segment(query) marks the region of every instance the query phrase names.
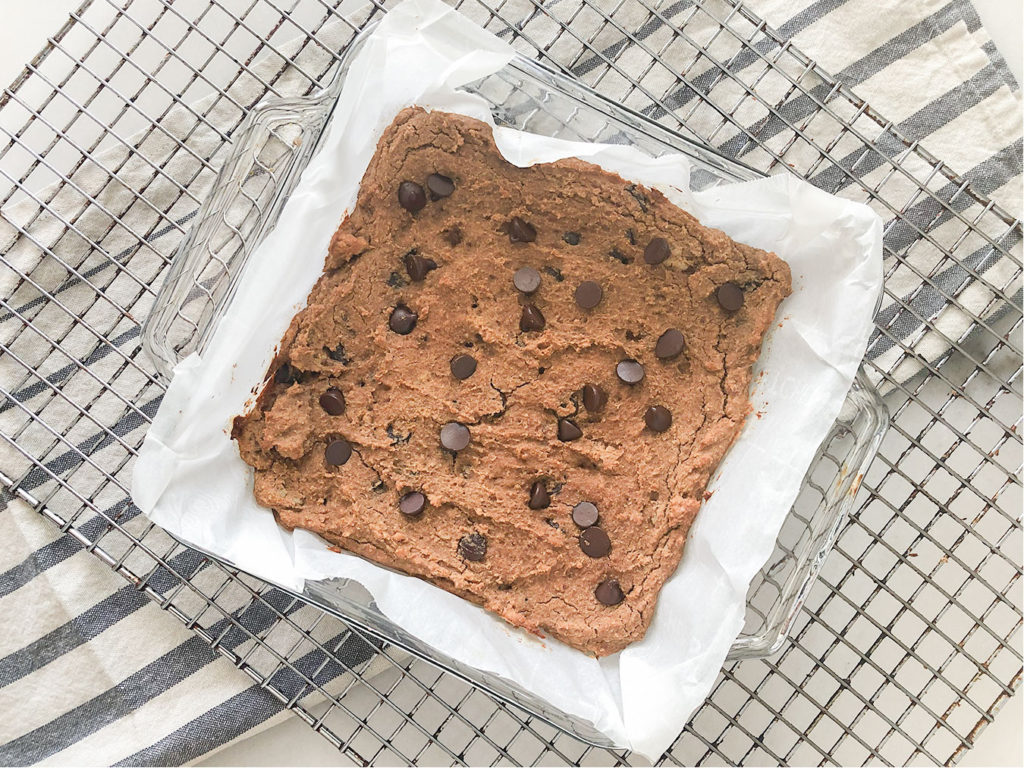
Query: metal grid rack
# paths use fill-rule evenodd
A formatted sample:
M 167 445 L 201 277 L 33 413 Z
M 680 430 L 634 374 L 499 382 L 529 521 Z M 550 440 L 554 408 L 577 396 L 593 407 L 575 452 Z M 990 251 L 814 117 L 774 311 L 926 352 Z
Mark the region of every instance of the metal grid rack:
M 668 763 L 954 763 L 1021 680 L 1021 224 L 895 128 L 736 0 L 646 3 L 634 0 L 456 0 L 459 9 L 521 50 L 575 75 L 601 93 L 765 171 L 790 171 L 829 191 L 872 204 L 885 220 L 887 294 L 866 364 L 894 418 L 877 460 L 861 482 L 853 513 L 781 652 L 774 659 L 728 663 L 707 700 L 661 761 Z M 248 110 L 264 96 L 309 93 L 328 80 L 344 44 L 391 3 L 358 4 L 320 0 L 86 0 L 0 99 L 0 352 L 0 479 L 11 495 L 23 499 L 224 655 L 357 763 L 627 763 L 631 756 L 587 745 L 254 579 L 239 575 L 176 543 L 140 516 L 127 497 L 131 464 L 162 391 L 139 344 L 139 321 L 146 316 L 165 267 L 209 187 L 233 133 Z

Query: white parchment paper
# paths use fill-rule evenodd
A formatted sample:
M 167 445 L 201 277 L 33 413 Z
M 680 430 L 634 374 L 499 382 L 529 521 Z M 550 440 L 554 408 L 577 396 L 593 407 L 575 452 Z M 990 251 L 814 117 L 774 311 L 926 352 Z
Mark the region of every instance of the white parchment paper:
M 704 505 L 691 532 L 679 569 L 663 588 L 651 628 L 643 640 L 600 662 L 550 639 L 543 641 L 514 629 L 478 607 L 417 579 L 393 573 L 352 555 L 330 552 L 322 540 L 306 531 L 285 532 L 252 497 L 252 476 L 229 436 L 230 424 L 265 375 L 276 345 L 321 272 L 330 236 L 356 197 L 358 184 L 382 131 L 401 108 L 413 104 L 467 114 L 491 122 L 485 103 L 455 89 L 499 69 L 513 57 L 513 50 L 437 0 L 407 0 L 389 12 L 352 65 L 321 152 L 309 165 L 274 229 L 250 260 L 236 295 L 202 358 L 194 354 L 180 363 L 136 462 L 132 488 L 134 501 L 156 524 L 266 580 L 301 591 L 305 580 L 347 576 L 367 587 L 382 612 L 404 629 L 457 660 L 510 679 L 568 713 L 589 721 L 618 744 L 652 757 L 665 750 L 710 689 L 742 624 L 747 585 L 767 558 L 814 453 L 838 412 L 865 348 L 881 283 L 881 222 L 867 207 L 834 198 L 786 175 L 692 195 L 687 190 L 688 161 L 680 156 L 652 159 L 626 147 L 570 143 L 500 128 L 494 134 L 505 157 L 519 166 L 576 155 L 662 191 L 701 220 L 748 244 L 777 252 L 792 266 L 794 287 L 765 346 L 752 402 L 763 417 L 750 419 L 712 481 L 713 496 Z

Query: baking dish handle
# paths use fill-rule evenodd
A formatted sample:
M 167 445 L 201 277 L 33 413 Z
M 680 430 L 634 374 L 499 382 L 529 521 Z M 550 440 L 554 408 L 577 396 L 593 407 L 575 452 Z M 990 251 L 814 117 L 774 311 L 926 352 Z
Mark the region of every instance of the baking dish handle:
M 194 223 L 177 249 L 168 272 L 142 329 L 142 345 L 163 381 L 169 381 L 177 364 L 194 352 L 202 353 L 236 287 L 249 256 L 273 227 L 281 209 L 298 182 L 302 171 L 319 145 L 337 96 L 332 88 L 309 97 L 273 99 L 255 108 L 235 132 L 231 154 L 217 175 L 210 194 L 197 210 Z

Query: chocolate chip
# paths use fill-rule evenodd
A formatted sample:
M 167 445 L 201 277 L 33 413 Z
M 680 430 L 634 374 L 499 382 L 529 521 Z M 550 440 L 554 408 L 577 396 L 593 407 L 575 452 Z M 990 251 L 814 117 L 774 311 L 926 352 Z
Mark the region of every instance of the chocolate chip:
M 430 271 L 437 268 L 437 263 L 433 260 L 411 252 L 403 257 L 404 264 L 407 272 L 411 280 L 415 282 L 422 282 Z
M 595 558 L 607 556 L 611 548 L 611 543 L 609 537 L 603 529 L 595 526 L 591 526 L 583 530 L 579 536 L 579 544 L 584 553 L 590 557 Z
M 519 325 L 521 332 L 528 332 L 543 330 L 546 324 L 545 318 L 539 309 L 534 305 L 528 304 L 523 307 Z
M 346 405 L 343 393 L 337 387 L 329 387 L 319 398 L 319 403 L 322 409 L 330 415 L 335 416 L 343 414 L 345 411 Z
M 542 509 L 550 506 L 550 497 L 546 488 L 545 482 L 537 479 L 531 486 L 528 504 L 530 509 Z
M 672 414 L 668 409 L 660 405 L 652 405 L 646 411 L 644 417 L 645 422 L 648 428 L 654 432 L 662 433 L 668 430 L 672 423 Z
M 340 438 L 331 441 L 326 447 L 325 452 L 325 460 L 328 465 L 335 466 L 339 466 L 343 465 L 350 459 L 352 452 L 351 444 L 346 440 Z
M 645 373 L 643 366 L 635 360 L 631 359 L 626 359 L 619 362 L 616 367 L 616 372 L 617 376 L 622 382 L 630 385 L 634 385 L 639 383 L 644 379 Z
M 453 247 L 459 245 L 463 239 L 463 234 L 459 226 L 453 226 L 442 231 L 442 235 L 448 244 Z
M 460 354 L 452 358 L 450 362 L 450 367 L 452 375 L 459 380 L 464 380 L 473 375 L 477 367 L 477 361 L 471 355 L 465 354 Z
M 401 335 L 408 335 L 415 327 L 418 319 L 418 315 L 407 307 L 403 305 L 398 305 L 392 312 L 389 319 L 389 326 L 392 331 Z
M 609 256 L 623 264 L 627 265 L 633 263 L 633 258 L 622 253 L 617 249 L 617 248 L 613 248 L 609 253 Z
M 394 288 L 400 288 L 405 286 L 409 283 L 400 275 L 398 271 L 392 271 L 389 275 L 387 281 L 387 286 Z
M 509 236 L 511 242 L 531 242 L 535 241 L 537 233 L 535 227 L 531 224 L 518 217 L 514 217 L 509 220 L 507 227 Z
M 581 429 L 572 421 L 568 419 L 559 419 L 558 423 L 557 432 L 558 439 L 563 442 L 573 441 L 582 437 L 583 433 Z
M 345 364 L 347 364 L 349 361 L 345 354 L 345 349 L 343 344 L 339 343 L 332 349 L 325 347 L 326 353 L 331 360 Z
M 587 384 L 583 387 L 582 394 L 583 405 L 588 412 L 595 413 L 603 409 L 607 402 L 608 397 L 606 391 L 597 385 L 593 384 Z
M 398 192 L 398 199 L 401 206 L 408 211 L 412 212 L 416 212 L 422 209 L 426 204 L 426 196 L 422 187 L 417 183 L 410 181 L 404 181 L 399 185 Z
M 541 284 L 541 275 L 536 269 L 527 266 L 519 269 L 513 274 L 513 283 L 516 289 L 521 292 L 528 295 L 532 294 L 540 288 Z
M 458 545 L 458 551 L 461 556 L 468 561 L 477 562 L 481 561 L 485 558 L 487 550 L 487 540 L 483 535 L 474 532 L 460 539 Z
M 572 511 L 572 519 L 575 524 L 581 528 L 586 529 L 596 525 L 599 519 L 599 512 L 597 507 L 594 503 L 587 501 L 583 501 L 575 505 Z
M 448 197 L 454 192 L 455 186 L 451 178 L 440 174 L 435 173 L 427 176 L 427 187 L 431 194 L 431 198 L 435 200 Z
M 644 250 L 644 259 L 647 264 L 652 265 L 660 264 L 670 257 L 671 253 L 670 245 L 666 239 L 659 237 L 654 237 Z
M 464 425 L 457 422 L 448 422 L 440 429 L 440 441 L 443 447 L 450 451 L 457 452 L 466 448 L 470 442 L 470 430 Z
M 682 333 L 678 329 L 672 328 L 665 331 L 658 339 L 655 346 L 655 354 L 658 359 L 671 359 L 676 357 L 682 353 L 685 347 L 685 341 Z
M 281 365 L 274 374 L 274 383 L 290 385 L 297 382 L 299 377 L 298 374 L 299 372 L 286 362 Z
M 603 298 L 603 291 L 601 285 L 594 281 L 583 281 L 577 288 L 575 292 L 575 301 L 582 309 L 591 309 L 597 306 Z
M 417 491 L 413 491 L 402 496 L 399 501 L 399 509 L 402 514 L 409 517 L 416 517 L 422 514 L 426 506 L 427 501 L 424 494 Z
M 566 232 L 563 236 L 563 240 L 570 245 L 574 246 L 579 244 L 581 238 L 579 233 L 573 232 Z
M 738 311 L 744 305 L 744 294 L 742 289 L 736 284 L 732 282 L 728 282 L 720 285 L 716 292 L 716 297 L 721 307 L 727 311 L 732 312 Z
M 617 580 L 613 579 L 606 579 L 599 584 L 595 590 L 595 598 L 604 605 L 609 606 L 614 606 L 622 602 L 625 596 Z

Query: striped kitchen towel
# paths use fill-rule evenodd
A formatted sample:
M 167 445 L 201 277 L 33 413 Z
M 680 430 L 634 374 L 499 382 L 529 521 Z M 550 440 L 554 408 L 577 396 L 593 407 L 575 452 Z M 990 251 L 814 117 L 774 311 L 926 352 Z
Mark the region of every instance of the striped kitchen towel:
M 279 702 L 33 510 L 7 495 L 0 525 L 0 693 L 0 764 L 179 764 L 197 759 L 283 716 Z M 1019 90 L 967 0 L 747 0 L 746 4 L 852 88 L 899 128 L 1009 210 L 1020 211 L 1021 142 Z M 39 296 L 20 275 L 29 274 L 73 312 L 89 307 L 89 322 L 104 327 L 108 302 L 96 302 L 92 277 L 105 267 L 101 258 L 70 281 L 63 269 L 52 269 L 39 244 L 49 244 L 71 261 L 70 251 L 96 243 L 139 275 L 154 274 L 173 249 L 158 229 L 140 249 L 130 227 L 111 230 L 105 217 L 72 214 L 73 201 L 59 194 L 52 203 L 53 216 L 26 217 L 16 204 L 0 216 L 0 250 L 13 269 L 0 266 L 0 339 L 5 345 L 21 333 L 27 313 L 38 328 L 73 352 L 80 342 L 82 365 L 106 365 L 89 357 L 89 338 L 69 334 L 60 313 L 37 312 Z M 963 321 L 952 316 L 942 334 L 921 333 L 919 314 L 931 318 L 940 296 L 911 271 L 894 270 L 887 286 L 919 312 L 906 312 L 890 300 L 879 319 L 891 332 L 874 338 L 869 353 L 884 371 L 900 357 L 892 339 L 916 338 L 915 347 L 925 358 L 938 358 Z M 184 136 L 201 157 L 223 139 L 214 130 L 204 133 L 172 109 L 134 154 L 96 165 L 117 168 L 123 191 L 95 180 L 97 166 L 86 163 L 74 175 L 78 189 L 96 189 L 101 203 L 118 211 L 116 196 L 142 187 L 147 158 L 164 158 L 177 139 Z M 664 23 L 685 20 L 694 9 L 691 0 L 657 2 L 662 21 L 654 23 L 636 0 L 616 4 L 615 14 L 634 41 L 615 28 L 573 11 L 578 0 L 553 0 L 549 12 L 574 19 L 573 28 L 606 56 L 615 56 L 664 31 Z M 5 420 L 49 395 L 44 385 L 22 383 L 17 363 L 0 352 L 0 386 L 9 398 L 0 404 L 0 432 L 13 433 Z M 153 399 L 128 412 L 114 402 L 109 423 L 117 422 L 118 436 L 137 444 L 159 400 Z M 186 226 L 196 207 L 179 189 L 146 186 L 148 201 Z M 964 280 L 964 272 L 951 269 L 935 279 L 984 312 L 992 303 Z M 127 279 L 103 287 L 110 305 L 132 306 L 138 291 Z M 76 367 L 46 369 L 49 382 L 65 386 L 71 399 L 93 396 L 73 389 Z M 31 455 L 43 455 L 51 436 L 18 430 L 19 448 Z M 249 105 L 263 92 L 253 79 L 239 78 L 231 94 L 236 104 Z M 97 464 L 104 467 L 105 433 L 75 434 Z M 62 431 L 76 414 L 57 400 L 42 413 L 55 430 Z M 294 51 L 294 69 L 313 71 L 325 52 L 311 45 Z M 726 151 L 758 164 L 745 141 L 723 133 L 713 139 Z M 577 57 L 553 48 L 583 78 L 600 67 L 601 57 Z M 127 350 L 138 347 L 138 327 L 113 323 L 115 344 Z M 346 665 L 373 664 L 363 643 L 338 651 Z M 1012 266 L 982 255 L 970 271 L 996 275 Z M 524 11 L 522 29 L 542 39 L 545 15 Z M 75 219 L 80 239 L 55 237 L 61 216 Z M 845 182 L 825 168 L 813 182 L 842 193 Z M 124 497 L 108 501 L 127 525 L 137 513 Z M 210 114 L 228 132 L 238 117 L 229 105 Z M 14 473 L 17 457 L 8 446 L 0 445 L 0 471 Z M 264 628 L 274 617 L 244 610 L 238 619 Z M 49 469 L 66 478 L 83 464 L 73 457 Z M 199 200 L 208 194 L 208 175 L 188 190 Z M 729 61 L 735 69 L 764 66 L 756 57 Z M 128 378 L 115 361 L 103 372 L 117 382 Z M 344 665 L 335 664 L 325 678 L 344 683 Z M 628 75 L 634 65 L 628 53 L 615 59 Z M 138 230 L 146 232 L 149 212 L 140 205 Z M 286 93 L 289 71 L 274 82 Z M 773 128 L 765 125 L 758 136 L 770 142 Z M 642 55 L 634 74 L 647 77 Z M 684 115 L 687 94 L 674 99 Z M 99 402 L 90 413 L 106 418 Z M 43 473 L 24 486 L 46 482 Z M 888 241 L 898 246 L 899 230 Z
M 895 130 L 933 154 L 1019 220 L 1022 209 L 1022 156 L 1020 88 L 968 0 L 757 0 L 748 4 L 813 59 L 893 123 Z M 964 259 L 964 265 L 942 270 L 924 285 L 920 274 L 928 274 L 936 258 L 929 248 L 905 254 L 916 269 L 886 267 L 886 290 L 901 298 L 905 307 L 886 296 L 876 321 L 887 333 L 876 332 L 867 349 L 868 358 L 899 381 L 907 378 L 921 368 L 898 343 L 902 341 L 921 357 L 934 362 L 971 327 L 972 317 L 958 311 L 943 310 L 952 295 L 978 318 L 995 323 L 1006 307 L 988 288 L 970 278 L 974 269 L 997 289 L 1017 282 L 1020 266 L 996 255 L 984 246 Z M 917 233 L 901 225 L 891 226 L 891 216 L 880 210 L 887 225 L 885 246 L 897 254 L 916 239 Z M 943 225 L 936 208 L 915 199 L 921 229 Z M 849 180 L 834 181 L 825 170 L 809 180 L 829 191 L 843 192 Z M 940 197 L 961 211 L 967 204 L 952 182 L 940 190 Z M 936 235 L 945 247 L 951 247 L 964 228 L 951 221 Z M 1019 231 L 1008 231 L 1001 245 L 1009 250 L 1019 244 Z M 870 159 L 857 162 L 857 174 L 867 176 L 874 170 Z M 1010 297 L 1019 311 L 1022 300 L 1019 286 Z M 920 318 L 931 319 L 936 329 L 927 329 Z M 891 153 L 902 152 L 903 146 L 892 145 Z M 971 338 L 965 338 L 962 345 L 970 350 Z
M 20 500 L 9 500 L 0 522 L 0 613 L 4 618 L 0 649 L 0 765 L 22 765 L 42 762 L 58 765 L 177 765 L 194 760 L 257 728 L 265 728 L 288 716 L 279 701 L 136 589 L 106 567 Z M 390 665 L 374 658 L 373 649 L 355 636 L 338 648 L 339 663 L 313 652 L 299 663 L 322 684 L 339 691 L 346 678 L 346 665 L 370 676 Z M 277 617 L 257 603 L 236 613 L 236 619 L 254 633 L 268 628 Z M 263 595 L 274 608 L 287 612 L 294 599 L 279 590 Z M 274 684 L 298 693 L 304 685 L 297 677 Z M 234 650 L 245 637 L 224 637 L 227 649 Z

